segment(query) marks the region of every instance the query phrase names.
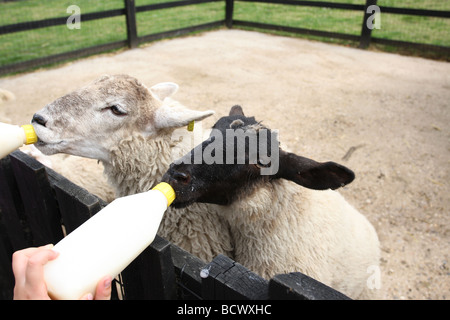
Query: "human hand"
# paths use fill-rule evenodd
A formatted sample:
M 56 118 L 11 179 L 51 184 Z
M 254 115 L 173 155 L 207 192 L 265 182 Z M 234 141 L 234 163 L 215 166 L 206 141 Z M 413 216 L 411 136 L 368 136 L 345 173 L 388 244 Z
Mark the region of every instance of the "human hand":
M 95 294 L 93 297 L 91 293 L 89 293 L 83 296 L 80 300 L 110 300 L 111 296 L 111 287 L 112 277 L 110 276 L 106 276 L 101 279 L 97 285 Z
M 54 246 L 50 244 L 45 246 L 34 248 L 29 248 L 18 251 L 16 251 L 13 255 L 12 267 L 15 278 L 14 297 L 15 300 L 50 300 L 44 278 L 44 265 L 48 262 L 57 258 L 59 253 L 50 249 Z M 112 276 L 106 276 L 99 281 L 96 289 L 95 296 L 89 293 L 80 298 L 82 300 L 110 300 Z

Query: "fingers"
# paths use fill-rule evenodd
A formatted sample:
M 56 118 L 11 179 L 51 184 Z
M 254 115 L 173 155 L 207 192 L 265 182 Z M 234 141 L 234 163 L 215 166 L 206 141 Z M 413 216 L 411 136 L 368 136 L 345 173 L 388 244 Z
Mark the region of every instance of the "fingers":
M 50 249 L 45 249 L 36 251 L 33 255 L 29 257 L 27 266 L 26 275 L 26 280 L 27 284 L 32 290 L 36 290 L 42 286 L 44 281 L 44 265 L 51 260 L 55 259 L 58 255 L 58 253 Z
M 97 300 L 110 300 L 111 294 L 111 289 L 112 277 L 110 276 L 105 276 L 105 277 L 101 279 L 97 286 L 95 295 L 94 299 Z
M 55 259 L 60 254 L 52 249 L 51 251 L 52 245 L 42 246 L 44 247 L 33 248 L 29 248 L 18 251 L 13 254 L 12 267 L 15 279 L 14 295 L 14 299 L 50 299 L 47 292 L 47 289 L 44 278 L 44 265 L 48 262 Z M 112 276 L 105 276 L 99 281 L 94 297 L 91 292 L 82 297 L 83 300 L 109 300 L 111 296 L 111 290 Z
M 13 255 L 12 267 L 15 279 L 14 295 L 14 299 L 49 299 L 44 279 L 44 265 L 49 261 L 55 259 L 59 254 L 51 249 L 52 245 L 49 245 L 36 248 L 29 248 L 15 252 Z
M 82 300 L 93 300 L 93 295 L 90 293 L 84 295 L 79 299 Z
M 80 300 L 110 300 L 111 294 L 111 289 L 112 277 L 110 276 L 105 276 L 99 281 L 97 286 L 96 289 L 95 296 L 94 296 L 90 293 L 84 295 Z
M 46 245 L 48 246 L 37 247 L 33 247 L 17 251 L 13 253 L 12 262 L 13 273 L 17 276 L 18 275 L 23 276 L 21 275 L 25 275 L 25 272 L 29 258 L 35 253 L 41 250 L 48 249 L 52 247 L 52 245 Z
M 29 257 L 29 255 L 30 257 L 34 251 L 35 253 L 38 248 L 30 248 L 26 249 L 14 252 L 12 258 L 12 267 L 15 278 L 16 283 L 20 282 L 25 281 L 25 274 Z

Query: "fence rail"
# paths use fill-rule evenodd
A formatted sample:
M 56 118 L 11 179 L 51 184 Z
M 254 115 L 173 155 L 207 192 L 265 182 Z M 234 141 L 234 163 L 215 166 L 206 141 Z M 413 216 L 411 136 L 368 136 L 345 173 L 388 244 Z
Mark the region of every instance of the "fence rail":
M 157 235 L 152 244 L 127 267 L 115 282 L 112 298 L 132 300 L 137 299 L 181 299 L 186 300 L 243 299 L 247 300 L 262 299 L 304 299 L 308 300 L 325 299 L 349 299 L 344 295 L 307 276 L 297 272 L 278 275 L 268 281 L 253 273 L 243 266 L 225 256 L 219 255 L 208 264 Z M 57 242 L 108 204 L 20 151 L 16 151 L 0 161 L 0 299 L 11 299 L 13 295 L 14 279 L 11 267 L 12 252 L 31 246 L 38 246 Z
M 288 5 L 301 6 L 305 6 L 336 9 L 353 10 L 361 11 L 366 9 L 369 5 L 377 5 L 377 1 L 372 0 L 366 1 L 366 5 L 360 4 L 337 3 L 335 2 L 309 1 L 292 0 L 236 0 L 234 1 L 246 2 L 250 2 L 267 3 Z M 450 18 L 450 11 L 441 11 L 435 10 L 417 9 L 394 7 L 380 6 L 382 13 L 389 13 L 411 15 L 434 17 Z
M 371 42 L 386 45 L 415 48 L 432 52 L 439 52 L 448 58 L 450 54 L 450 47 L 423 43 L 376 37 L 372 37 L 372 30 L 367 27 L 367 22 L 371 15 L 367 11 L 368 6 L 377 5 L 377 0 L 366 0 L 366 4 L 354 4 L 316 1 L 278 0 L 187 0 L 167 2 L 155 4 L 136 6 L 135 0 L 124 0 L 124 8 L 82 14 L 82 21 L 90 21 L 121 16 L 126 16 L 127 32 L 126 40 L 108 43 L 34 59 L 9 64 L 0 66 L 0 75 L 17 72 L 44 65 L 126 47 L 134 48 L 142 43 L 172 37 L 184 35 L 196 31 L 218 28 L 222 26 L 233 27 L 248 27 L 266 30 L 283 31 L 296 34 L 302 34 L 347 40 L 359 42 L 359 48 L 367 48 Z M 311 28 L 296 27 L 238 19 L 234 18 L 234 9 L 235 2 L 258 3 L 277 5 L 289 5 L 297 8 L 306 7 L 326 8 L 361 12 L 361 34 L 352 34 L 311 29 Z M 224 19 L 153 34 L 138 36 L 136 17 L 137 13 L 172 8 L 203 4 L 213 2 L 225 2 Z M 0 26 L 0 36 L 8 34 L 67 24 L 67 16 L 42 20 L 18 23 Z M 450 18 L 450 11 L 431 10 L 380 6 L 381 14 L 419 16 L 446 19 Z

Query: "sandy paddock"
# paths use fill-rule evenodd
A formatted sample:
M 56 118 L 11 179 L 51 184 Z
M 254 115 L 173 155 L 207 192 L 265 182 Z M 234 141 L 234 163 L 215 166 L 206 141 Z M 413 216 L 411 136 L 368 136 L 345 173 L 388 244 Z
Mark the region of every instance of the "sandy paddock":
M 12 92 L 16 98 L 0 105 L 0 118 L 19 124 L 29 122 L 34 112 L 58 97 L 104 74 L 126 73 L 136 77 L 149 86 L 164 81 L 173 81 L 181 86 L 176 98 L 192 108 L 216 110 L 216 115 L 206 121 L 204 125 L 211 125 L 235 104 L 242 105 L 247 115 L 252 115 L 273 129 L 279 129 L 280 138 L 291 150 L 319 161 L 331 160 L 342 163 L 355 171 L 357 178 L 353 183 L 340 192 L 369 219 L 377 229 L 382 246 L 382 276 L 381 297 L 387 299 L 450 299 L 449 263 L 450 149 L 450 63 L 362 50 L 323 43 L 237 30 L 218 30 L 195 36 L 157 42 L 141 48 L 85 59 L 56 68 L 0 79 L 0 88 Z

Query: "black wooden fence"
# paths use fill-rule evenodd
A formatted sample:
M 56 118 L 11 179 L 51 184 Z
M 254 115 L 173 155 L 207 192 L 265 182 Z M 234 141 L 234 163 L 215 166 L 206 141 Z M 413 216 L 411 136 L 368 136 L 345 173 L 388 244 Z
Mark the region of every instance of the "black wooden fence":
M 367 22 L 372 13 L 366 11 L 369 6 L 377 4 L 377 0 L 366 0 L 366 4 L 354 4 L 318 1 L 284 0 L 185 0 L 138 6 L 135 5 L 135 0 L 124 0 L 124 8 L 83 14 L 82 17 L 83 21 L 89 21 L 125 15 L 127 27 L 127 40 L 113 42 L 54 55 L 6 65 L 0 67 L 0 75 L 23 71 L 35 67 L 50 64 L 125 47 L 134 48 L 142 43 L 161 39 L 183 35 L 196 31 L 200 31 L 225 26 L 230 27 L 249 27 L 258 29 L 282 31 L 298 34 L 304 34 L 316 36 L 343 39 L 359 42 L 360 48 L 367 48 L 371 42 L 399 47 L 410 47 L 433 52 L 437 51 L 445 55 L 450 55 L 450 47 L 413 42 L 409 42 L 392 39 L 378 38 L 371 37 L 371 30 L 367 26 Z M 324 31 L 249 21 L 237 20 L 233 17 L 234 1 L 266 3 L 282 5 L 290 5 L 294 7 L 314 7 L 357 11 L 361 12 L 362 21 L 361 34 L 357 35 L 344 33 Z M 226 2 L 224 19 L 211 22 L 139 37 L 137 33 L 136 13 L 171 8 L 193 5 L 211 2 L 222 2 Z M 67 24 L 67 17 L 47 19 L 0 26 L 0 35 Z M 380 6 L 381 14 L 411 15 L 416 16 L 444 18 L 450 18 L 450 11 L 444 11 L 390 7 Z
M 115 282 L 112 299 L 175 299 L 192 300 L 241 299 L 245 300 L 292 299 L 314 300 L 319 299 L 348 299 L 346 296 L 299 272 L 278 275 L 268 281 L 253 273 L 238 263 L 221 254 L 208 263 L 203 261 L 162 238 L 157 236 L 153 243 L 124 270 Z M 14 251 L 33 246 L 38 246 L 57 242 L 105 206 L 105 202 L 20 151 L 16 151 L 0 160 L 0 299 L 11 299 L 13 295 L 14 279 L 11 266 L 11 259 Z

